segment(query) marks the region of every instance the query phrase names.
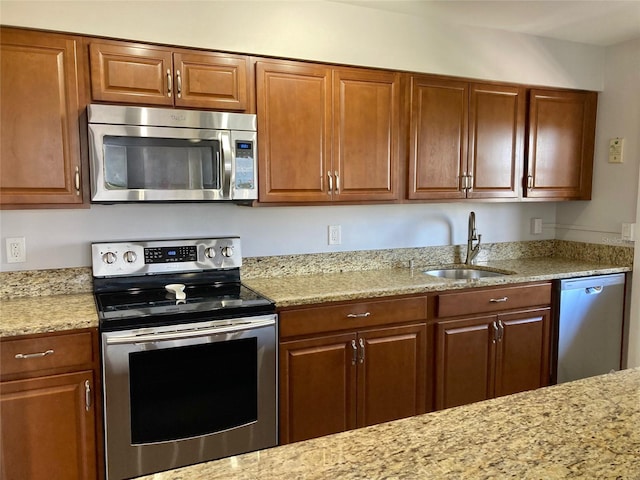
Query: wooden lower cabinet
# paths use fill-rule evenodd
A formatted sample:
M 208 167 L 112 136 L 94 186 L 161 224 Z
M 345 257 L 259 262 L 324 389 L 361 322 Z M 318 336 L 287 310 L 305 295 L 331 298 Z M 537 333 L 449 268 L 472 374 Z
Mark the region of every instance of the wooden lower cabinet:
M 435 324 L 436 347 L 435 400 L 435 409 L 442 409 L 536 388 L 547 385 L 549 380 L 550 307 L 503 314 L 440 321 Z
M 95 411 L 91 401 L 87 402 L 87 394 L 92 400 L 93 374 L 90 370 L 76 373 L 0 383 L 0 407 L 2 455 L 1 479 L 10 480 L 29 479 L 66 480 L 96 478 Z
M 84 329 L 71 333 L 4 338 L 0 340 L 0 452 L 0 480 L 75 480 L 89 480 L 103 477 L 99 474 L 101 463 L 97 454 L 100 444 L 97 434 L 99 410 L 96 405 L 98 397 L 96 383 L 98 358 L 97 329 Z
M 280 343 L 280 444 L 289 443 L 414 415 L 425 412 L 426 370 L 426 323 L 372 329 L 284 342 Z

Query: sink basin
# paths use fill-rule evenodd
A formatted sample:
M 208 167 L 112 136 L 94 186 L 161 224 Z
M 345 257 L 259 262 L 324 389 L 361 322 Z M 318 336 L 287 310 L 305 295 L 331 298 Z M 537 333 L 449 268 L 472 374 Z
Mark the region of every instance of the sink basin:
M 470 267 L 450 267 L 446 268 L 426 270 L 422 273 L 429 275 L 449 279 L 475 279 L 493 277 L 499 277 L 508 275 L 508 273 L 499 272 Z

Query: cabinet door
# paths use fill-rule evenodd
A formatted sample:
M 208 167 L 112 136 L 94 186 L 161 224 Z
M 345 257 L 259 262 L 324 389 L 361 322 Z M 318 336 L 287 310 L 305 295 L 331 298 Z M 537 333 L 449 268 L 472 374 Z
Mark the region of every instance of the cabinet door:
M 496 365 L 495 396 L 500 396 L 537 388 L 548 385 L 550 375 L 549 367 L 550 323 L 550 308 L 510 314 L 499 315 L 498 320 L 502 330 L 501 338 L 498 343 Z
M 221 55 L 210 53 L 174 53 L 175 107 L 195 107 L 211 109 L 244 111 L 247 107 L 247 57 Z
M 399 119 L 400 99 L 399 74 L 391 72 L 355 70 L 348 69 L 333 71 L 333 93 L 334 97 L 333 118 L 333 150 L 334 200 L 347 201 L 374 200 L 394 200 L 398 198 L 399 142 Z
M 80 40 L 73 37 L 3 28 L 1 38 L 0 65 L 0 101 L 1 107 L 0 130 L 1 143 L 0 158 L 0 199 L 3 206 L 45 204 L 70 205 L 83 203 L 80 178 L 83 173 L 81 167 L 79 115 L 83 62 L 81 53 Z
M 569 199 L 590 200 L 591 193 L 597 100 L 597 92 L 577 92 L 532 90 L 530 94 L 527 171 L 527 186 L 525 195 L 530 198 Z
M 43 480 L 81 480 L 97 478 L 95 435 L 95 410 L 93 393 L 88 394 L 92 404 L 87 404 L 87 385 L 93 390 L 93 372 L 76 373 L 0 383 L 1 451 L 1 478 L 8 480 L 18 479 Z
M 467 173 L 466 169 L 467 159 L 468 93 L 469 87 L 466 82 L 447 81 L 421 76 L 414 76 L 411 80 L 411 113 L 409 179 L 408 198 L 413 199 L 452 199 L 465 197 L 465 192 L 462 187 L 462 176 Z
M 358 333 L 358 393 L 357 426 L 361 427 L 424 413 L 426 408 L 426 324 L 420 324 L 411 326 L 380 329 Z
M 525 116 L 525 98 L 524 89 L 508 86 L 472 84 L 470 91 L 469 154 L 468 171 L 471 176 L 470 189 L 467 193 L 467 198 L 518 198 L 520 190 L 520 174 L 524 153 L 523 148 Z
M 348 430 L 356 427 L 356 334 L 340 335 L 280 343 L 280 443 L 284 444 Z
M 495 316 L 455 320 L 437 322 L 435 327 L 436 345 L 436 380 L 435 384 L 436 392 L 436 410 L 475 402 L 493 397 L 495 353 L 496 348 L 494 324 Z
M 280 63 L 258 62 L 256 66 L 256 85 L 259 149 L 259 201 L 264 202 L 326 202 L 332 199 L 327 172 L 331 172 L 331 93 L 330 70 L 321 66 L 297 63 Z
M 170 50 L 146 45 L 123 43 L 103 43 L 95 42 L 90 44 L 90 66 L 92 97 L 95 101 L 117 102 L 152 105 L 173 105 L 173 86 L 172 54 Z

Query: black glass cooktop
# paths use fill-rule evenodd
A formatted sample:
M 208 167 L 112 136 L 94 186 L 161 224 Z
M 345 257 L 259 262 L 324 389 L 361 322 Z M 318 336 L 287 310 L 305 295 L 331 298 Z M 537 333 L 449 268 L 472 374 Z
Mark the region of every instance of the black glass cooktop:
M 137 319 L 135 324 L 151 324 L 173 323 L 183 316 L 185 321 L 192 319 L 194 314 L 205 315 L 211 318 L 222 318 L 229 315 L 236 316 L 243 313 L 255 314 L 256 310 L 274 311 L 274 306 L 272 301 L 239 283 L 232 284 L 202 285 L 187 285 L 184 290 L 186 296 L 184 300 L 176 299 L 175 295 L 164 288 L 142 289 L 133 288 L 123 291 L 100 293 L 95 294 L 96 302 L 101 323 L 104 328 L 106 323 L 121 324 L 123 320 Z M 127 326 L 133 322 L 125 322 Z

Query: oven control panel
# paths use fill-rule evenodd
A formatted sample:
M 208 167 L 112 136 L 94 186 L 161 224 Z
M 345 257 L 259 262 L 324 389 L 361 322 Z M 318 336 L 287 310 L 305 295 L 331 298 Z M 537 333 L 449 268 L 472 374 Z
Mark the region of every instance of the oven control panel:
M 236 268 L 241 267 L 242 261 L 239 237 L 199 238 L 198 239 L 142 241 L 92 243 L 92 265 L 94 277 L 102 277 L 167 273 L 178 273 L 208 270 Z

